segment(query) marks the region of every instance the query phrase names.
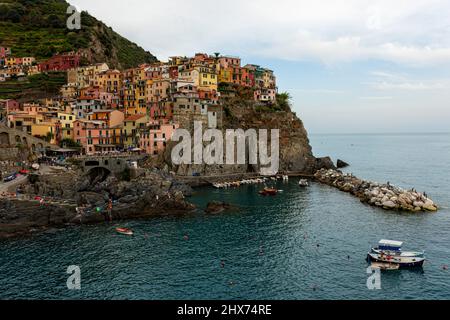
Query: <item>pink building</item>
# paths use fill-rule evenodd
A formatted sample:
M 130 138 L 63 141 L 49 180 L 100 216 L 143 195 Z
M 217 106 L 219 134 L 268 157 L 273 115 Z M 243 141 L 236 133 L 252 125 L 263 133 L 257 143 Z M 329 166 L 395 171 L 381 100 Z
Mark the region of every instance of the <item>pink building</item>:
M 0 58 L 5 58 L 7 56 L 11 55 L 11 49 L 7 47 L 0 47 Z
M 151 124 L 146 128 L 141 130 L 139 142 L 140 142 L 140 148 L 150 155 L 157 155 L 162 152 L 165 148 L 168 142 L 171 140 L 175 130 L 179 128 L 179 124 Z
M 14 100 L 6 100 L 4 104 L 6 112 L 8 113 L 11 112 L 19 111 L 20 109 L 20 105 L 18 101 Z
M 241 66 L 241 59 L 237 57 L 227 56 L 223 56 L 218 59 L 218 60 L 220 67 L 226 69 L 231 67 L 232 68 L 240 68 Z
M 76 120 L 74 123 L 74 140 L 82 145 L 85 154 L 91 155 L 97 152 L 110 151 L 115 150 L 115 146 L 110 144 L 110 130 L 105 122 L 101 121 L 80 120 Z

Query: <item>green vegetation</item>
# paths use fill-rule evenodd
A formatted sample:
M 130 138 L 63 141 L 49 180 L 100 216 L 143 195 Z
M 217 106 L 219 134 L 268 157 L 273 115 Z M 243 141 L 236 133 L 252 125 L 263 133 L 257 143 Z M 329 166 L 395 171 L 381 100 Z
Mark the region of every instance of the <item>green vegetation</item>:
M 143 63 L 156 61 L 155 57 L 140 47 L 124 38 L 86 12 L 81 13 L 81 30 L 71 31 L 65 26 L 68 16 L 66 11 L 69 4 L 63 0 L 0 0 L 0 45 L 12 48 L 14 56 L 33 56 L 40 60 L 46 59 L 58 52 L 76 51 L 82 49 L 98 48 L 97 52 L 92 52 L 92 62 L 107 62 L 111 67 L 128 68 Z
M 28 99 L 33 97 L 34 94 L 40 94 L 50 95 L 57 94 L 62 85 L 64 85 L 67 81 L 67 76 L 65 72 L 52 72 L 48 73 L 34 75 L 20 81 L 12 80 L 4 82 L 0 82 L 0 99 L 19 99 L 23 97 Z
M 284 111 L 290 111 L 291 109 L 291 100 L 292 98 L 289 92 L 284 92 L 276 95 L 276 104 L 278 107 L 280 109 Z
M 44 138 L 44 140 L 50 143 L 53 138 L 54 138 L 54 134 L 50 132 L 48 132 Z
M 289 93 L 285 92 L 276 95 L 276 103 L 272 104 L 258 105 L 255 108 L 256 111 L 261 112 L 286 112 L 291 110 L 291 97 Z
M 63 139 L 60 143 L 60 147 L 69 148 L 81 148 L 82 146 L 77 142 L 72 139 L 68 138 L 67 139 Z

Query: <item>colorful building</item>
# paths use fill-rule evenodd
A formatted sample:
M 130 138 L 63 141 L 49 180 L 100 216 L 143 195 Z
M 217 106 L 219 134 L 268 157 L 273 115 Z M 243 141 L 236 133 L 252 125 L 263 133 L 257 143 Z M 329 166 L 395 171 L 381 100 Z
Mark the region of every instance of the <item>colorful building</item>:
M 124 148 L 132 148 L 139 147 L 139 130 L 145 127 L 149 120 L 148 116 L 144 115 L 133 115 L 128 117 L 124 121 L 123 128 L 121 134 L 122 139 Z
M 39 69 L 41 72 L 54 71 L 66 71 L 74 68 L 78 68 L 80 64 L 80 55 L 75 53 L 66 53 L 64 54 L 59 54 L 55 55 L 51 58 L 44 62 L 39 64 Z
M 4 58 L 10 55 L 11 55 L 11 48 L 7 47 L 0 47 L 0 58 Z
M 83 148 L 83 153 L 90 155 L 94 154 L 98 152 L 109 152 L 113 151 L 117 149 L 116 145 L 111 144 L 111 130 L 104 121 L 76 120 L 74 123 L 74 140 L 80 144 Z
M 146 153 L 150 155 L 157 155 L 161 153 L 166 147 L 167 143 L 171 140 L 173 135 L 175 131 L 180 126 L 177 124 L 151 124 L 140 130 L 139 147 Z

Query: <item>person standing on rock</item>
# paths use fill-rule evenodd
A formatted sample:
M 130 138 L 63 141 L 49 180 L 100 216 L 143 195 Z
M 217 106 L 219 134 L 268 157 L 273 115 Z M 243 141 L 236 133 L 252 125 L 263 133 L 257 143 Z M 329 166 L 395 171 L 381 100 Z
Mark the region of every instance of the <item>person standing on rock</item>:
M 112 215 L 113 203 L 111 197 L 108 202 L 107 209 L 110 223 L 111 221 L 112 223 Z

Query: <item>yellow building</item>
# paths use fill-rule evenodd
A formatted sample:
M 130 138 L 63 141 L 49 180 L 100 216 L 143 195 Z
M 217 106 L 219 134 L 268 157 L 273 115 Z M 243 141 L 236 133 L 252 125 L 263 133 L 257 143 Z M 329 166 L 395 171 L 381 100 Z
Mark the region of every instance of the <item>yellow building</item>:
M 124 73 L 124 77 L 125 81 L 124 86 L 124 104 L 125 112 L 127 116 L 136 115 L 143 115 L 147 114 L 147 109 L 148 91 L 149 89 L 146 74 L 147 65 L 141 65 L 140 67 L 127 70 Z
M 209 91 L 216 90 L 217 92 L 218 86 L 218 77 L 217 73 L 214 68 L 209 67 L 205 66 L 196 66 L 193 71 L 192 73 L 194 82 L 198 89 L 205 90 L 211 90 Z
M 14 57 L 6 57 L 5 60 L 5 65 L 9 67 L 16 65 L 16 58 Z
M 119 94 L 123 84 L 123 76 L 121 72 L 117 70 L 107 70 L 109 71 L 102 72 L 97 75 L 97 81 L 98 85 L 103 92 L 111 93 L 115 94 Z
M 266 69 L 264 69 L 262 76 L 264 87 L 264 88 L 271 89 L 275 89 L 276 87 L 276 78 L 272 70 Z
M 231 68 L 221 68 L 218 77 L 218 82 L 221 83 L 232 83 L 232 79 L 233 69 Z
M 73 69 L 67 71 L 68 81 L 69 84 L 74 84 L 77 88 L 81 89 L 86 87 L 95 86 L 99 86 L 100 80 L 100 74 L 109 70 L 108 64 L 104 63 L 100 63 L 92 65 Z
M 31 128 L 31 135 L 42 138 L 50 137 L 50 143 L 55 144 L 56 142 L 56 131 L 55 124 L 51 122 L 43 122 L 41 123 L 37 123 L 32 125 Z
M 123 127 L 121 133 L 123 144 L 125 148 L 134 147 L 139 147 L 139 129 L 144 127 L 149 121 L 148 116 L 144 115 L 134 115 L 126 118 L 124 121 Z

